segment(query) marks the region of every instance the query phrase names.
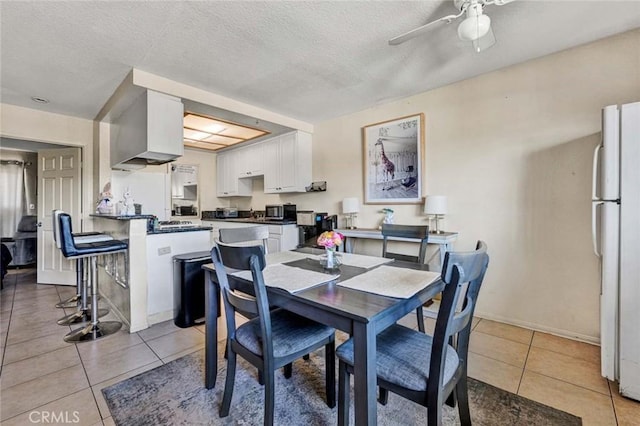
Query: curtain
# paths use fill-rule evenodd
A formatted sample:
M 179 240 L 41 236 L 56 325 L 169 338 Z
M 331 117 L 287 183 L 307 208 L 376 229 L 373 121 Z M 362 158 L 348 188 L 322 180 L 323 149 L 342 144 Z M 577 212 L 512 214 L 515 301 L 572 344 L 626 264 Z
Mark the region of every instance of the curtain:
M 3 160 L 0 164 L 0 216 L 1 237 L 12 237 L 16 231 L 19 221 L 25 212 L 25 208 L 24 197 L 25 199 L 24 177 L 25 173 L 23 163 L 18 161 L 9 161 Z

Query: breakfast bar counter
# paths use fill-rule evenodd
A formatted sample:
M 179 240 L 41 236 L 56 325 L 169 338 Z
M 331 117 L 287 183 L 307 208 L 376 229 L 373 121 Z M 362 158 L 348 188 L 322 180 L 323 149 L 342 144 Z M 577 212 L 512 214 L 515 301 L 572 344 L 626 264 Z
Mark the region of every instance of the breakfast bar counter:
M 173 256 L 190 252 L 210 250 L 212 245 L 211 227 L 201 226 L 155 230 L 149 232 L 149 219 L 154 219 L 153 215 L 118 216 L 113 215 L 91 214 L 94 223 L 93 230 L 107 233 L 115 238 L 128 242 L 128 249 L 123 258 L 118 260 L 117 281 L 108 275 L 105 268 L 99 268 L 100 292 L 103 299 L 111 306 L 112 310 L 128 327 L 131 333 L 146 329 L 152 324 L 173 318 Z

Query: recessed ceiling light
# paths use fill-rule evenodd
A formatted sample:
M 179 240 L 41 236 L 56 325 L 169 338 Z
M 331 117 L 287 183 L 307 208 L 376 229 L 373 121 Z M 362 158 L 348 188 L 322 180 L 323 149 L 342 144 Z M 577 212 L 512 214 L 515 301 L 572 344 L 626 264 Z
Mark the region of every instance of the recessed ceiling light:
M 270 133 L 264 130 L 228 121 L 189 112 L 185 112 L 183 127 L 183 134 L 185 146 L 208 149 L 213 151 L 262 136 Z
M 49 102 L 49 100 L 45 98 L 33 96 L 32 98 L 31 96 L 31 100 L 37 103 L 44 104 L 50 103 Z

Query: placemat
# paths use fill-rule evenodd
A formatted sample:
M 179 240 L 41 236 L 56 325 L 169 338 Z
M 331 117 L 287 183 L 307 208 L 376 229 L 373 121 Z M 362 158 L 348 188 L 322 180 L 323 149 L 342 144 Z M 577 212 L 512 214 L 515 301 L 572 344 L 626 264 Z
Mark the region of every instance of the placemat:
M 318 285 L 331 281 L 337 278 L 340 274 L 328 274 L 280 264 L 273 264 L 265 267 L 263 274 L 265 285 L 272 287 L 283 289 L 291 293 L 293 293 Z M 252 281 L 252 276 L 250 271 L 242 271 L 231 274 L 245 280 Z
M 384 265 L 342 282 L 336 283 L 338 285 L 358 290 L 396 298 L 409 298 L 424 288 L 429 284 L 440 278 L 440 272 L 425 271 L 393 267 Z M 395 283 L 392 285 L 388 284 L 391 282 Z
M 265 258 L 267 265 L 271 265 L 289 262 L 292 261 L 307 258 L 317 259 L 317 256 L 311 254 L 292 251 L 281 251 L 283 252 L 268 253 Z
M 351 266 L 360 267 L 366 269 L 370 269 L 374 267 L 388 263 L 393 261 L 394 259 L 385 258 L 372 256 L 362 255 L 350 253 L 343 253 L 339 253 L 342 263 L 342 264 Z

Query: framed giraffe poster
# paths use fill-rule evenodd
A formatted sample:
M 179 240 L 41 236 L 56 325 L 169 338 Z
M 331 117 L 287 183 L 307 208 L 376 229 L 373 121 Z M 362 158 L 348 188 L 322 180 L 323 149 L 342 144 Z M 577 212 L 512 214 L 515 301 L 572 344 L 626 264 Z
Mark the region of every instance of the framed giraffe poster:
M 364 177 L 364 204 L 384 204 L 423 203 L 422 183 L 424 162 L 424 113 L 414 115 L 374 124 L 363 126 Z

